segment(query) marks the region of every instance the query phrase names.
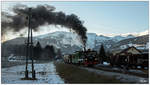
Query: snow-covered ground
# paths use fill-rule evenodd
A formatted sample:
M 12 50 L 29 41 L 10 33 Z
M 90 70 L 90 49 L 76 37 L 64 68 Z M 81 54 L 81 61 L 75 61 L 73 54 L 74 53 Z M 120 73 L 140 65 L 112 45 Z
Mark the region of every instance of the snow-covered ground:
M 25 65 L 16 66 L 7 68 L 2 68 L 1 72 L 2 70 L 1 77 L 2 77 L 1 80 L 2 84 L 63 84 L 64 82 L 57 73 L 54 65 L 53 62 L 48 62 L 50 63 L 35 64 L 35 66 L 36 76 L 37 80 L 22 80 L 20 79 L 24 77 L 24 75 Z M 29 68 L 31 72 L 31 65 L 29 65 L 30 68 Z M 31 78 L 31 73 L 29 75 Z
M 104 75 L 110 77 L 114 77 L 119 80 L 123 82 L 130 83 L 148 83 L 149 78 L 148 80 L 148 78 L 144 78 L 136 76 L 125 74 L 113 72 L 109 72 L 95 69 L 91 68 L 85 68 L 81 67 L 81 69 L 85 69 L 91 72 L 92 72 L 96 73 L 100 75 Z M 108 80 L 108 82 L 109 82 L 109 81 Z

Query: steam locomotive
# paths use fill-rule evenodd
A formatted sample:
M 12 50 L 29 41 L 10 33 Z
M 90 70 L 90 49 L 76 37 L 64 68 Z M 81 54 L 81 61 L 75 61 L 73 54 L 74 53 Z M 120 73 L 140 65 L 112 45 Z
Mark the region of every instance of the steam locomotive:
M 96 64 L 98 64 L 98 59 L 97 52 L 95 51 L 93 51 L 89 49 L 86 51 L 77 51 L 74 53 L 69 55 L 65 55 L 64 58 L 65 63 L 73 64 L 78 65 L 88 66 L 92 66 Z

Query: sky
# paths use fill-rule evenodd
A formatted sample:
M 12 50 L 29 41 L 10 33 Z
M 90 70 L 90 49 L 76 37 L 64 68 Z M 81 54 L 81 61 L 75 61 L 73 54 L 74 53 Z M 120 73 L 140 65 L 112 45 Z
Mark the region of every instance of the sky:
M 6 11 L 10 13 L 11 13 L 11 9 L 14 5 L 19 4 L 24 4 L 29 6 L 30 7 L 34 7 L 38 5 L 43 5 L 47 4 L 56 7 L 56 11 L 62 11 L 67 14 L 76 14 L 80 19 L 80 20 L 84 21 L 84 24 L 83 24 L 87 29 L 89 33 L 95 33 L 99 35 L 105 35 L 110 36 L 123 34 L 134 33 L 138 33 L 146 31 L 149 29 L 149 3 L 148 1 L 144 1 L 136 2 L 138 1 L 131 2 L 133 1 L 125 2 L 102 2 L 103 1 L 89 2 L 55 2 L 57 1 L 49 2 L 43 2 L 34 1 L 30 2 L 2 2 L 2 11 Z M 42 26 L 41 29 L 45 28 L 47 29 L 34 33 L 36 35 L 44 34 L 49 32 L 60 31 L 70 31 L 65 28 L 62 28 L 58 26 L 57 28 L 54 26 Z

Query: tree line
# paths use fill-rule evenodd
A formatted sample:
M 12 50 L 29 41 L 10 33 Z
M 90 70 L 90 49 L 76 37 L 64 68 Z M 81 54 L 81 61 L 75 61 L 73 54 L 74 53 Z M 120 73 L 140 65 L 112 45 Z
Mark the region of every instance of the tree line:
M 50 59 L 51 60 L 59 58 L 61 58 L 61 50 L 60 49 L 56 49 L 58 50 L 56 51 L 54 46 L 52 45 L 46 45 L 45 48 L 42 48 L 40 43 L 38 41 L 37 43 L 33 50 L 34 50 L 34 59 L 36 60 L 41 59 L 39 60 L 44 59 L 48 59 L 49 60 Z
M 34 46 L 33 47 L 33 59 L 38 60 L 44 60 L 42 59 L 47 60 L 51 60 L 61 58 L 61 56 L 62 54 L 60 49 L 56 49 L 53 45 L 46 45 L 43 49 L 42 47 L 40 43 L 41 42 L 36 42 L 38 43 Z M 2 57 L 7 57 L 11 55 L 12 54 L 14 54 L 14 56 L 26 56 L 26 45 L 2 45 Z

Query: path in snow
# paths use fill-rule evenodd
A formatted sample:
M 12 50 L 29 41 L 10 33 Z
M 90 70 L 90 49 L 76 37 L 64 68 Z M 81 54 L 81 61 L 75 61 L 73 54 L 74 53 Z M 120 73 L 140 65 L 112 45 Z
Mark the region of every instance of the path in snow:
M 25 65 L 16 66 L 7 68 L 2 68 L 1 71 L 1 78 L 2 78 L 1 80 L 2 84 L 27 84 L 25 83 L 32 84 L 61 84 L 59 83 L 63 84 L 64 82 L 59 76 L 57 73 L 54 65 L 53 62 L 48 62 L 50 63 L 35 64 L 35 66 L 36 76 L 37 80 L 22 80 L 20 79 L 24 77 L 24 75 Z M 30 78 L 32 74 L 30 72 L 29 74 Z M 29 65 L 30 68 L 28 69 L 31 69 L 31 65 Z
M 115 78 L 120 80 L 120 81 L 128 83 L 148 83 L 148 78 L 144 78 L 136 76 L 125 74 L 123 74 L 115 72 L 106 72 L 108 71 L 99 70 L 91 68 L 85 67 L 83 68 L 82 66 L 81 69 L 85 69 L 91 72 L 92 72 L 96 73 L 100 75 L 104 75 L 110 77 L 115 77 Z

